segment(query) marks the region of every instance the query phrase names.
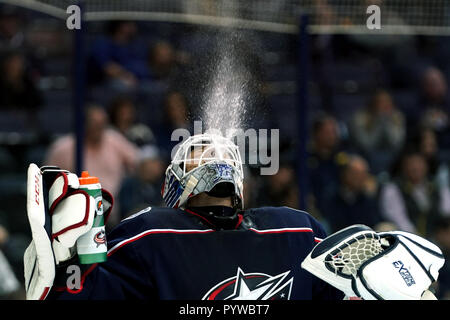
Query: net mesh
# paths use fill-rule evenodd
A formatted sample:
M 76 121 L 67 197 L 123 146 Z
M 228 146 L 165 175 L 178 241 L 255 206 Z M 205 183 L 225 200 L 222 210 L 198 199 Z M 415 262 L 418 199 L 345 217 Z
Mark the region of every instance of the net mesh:
M 362 264 L 369 259 L 381 253 L 383 249 L 380 237 L 374 233 L 365 234 L 357 238 L 352 239 L 346 242 L 326 259 L 326 262 L 331 269 L 337 274 L 338 273 L 348 276 L 355 276 Z
M 310 17 L 311 33 L 369 33 L 374 31 L 367 28 L 366 22 L 369 16 L 367 9 L 369 5 L 378 5 L 380 9 L 382 29 L 377 33 L 412 34 L 450 34 L 450 1 L 446 0 L 327 0 L 158 0 L 82 0 L 86 21 L 92 21 L 118 19 L 153 20 L 239 27 L 288 33 L 297 33 L 300 14 L 307 13 Z M 0 3 L 8 3 L 41 11 L 62 18 L 67 17 L 66 8 L 76 2 L 72 0 L 0 0 Z

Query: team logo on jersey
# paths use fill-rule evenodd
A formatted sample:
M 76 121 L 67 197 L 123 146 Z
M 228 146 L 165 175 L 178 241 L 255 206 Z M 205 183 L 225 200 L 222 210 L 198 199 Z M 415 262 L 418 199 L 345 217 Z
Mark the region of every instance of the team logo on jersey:
M 292 288 L 293 278 L 288 276 L 290 271 L 275 276 L 271 276 L 263 273 L 244 273 L 239 267 L 236 276 L 226 279 L 212 288 L 202 299 L 205 300 L 289 300 Z

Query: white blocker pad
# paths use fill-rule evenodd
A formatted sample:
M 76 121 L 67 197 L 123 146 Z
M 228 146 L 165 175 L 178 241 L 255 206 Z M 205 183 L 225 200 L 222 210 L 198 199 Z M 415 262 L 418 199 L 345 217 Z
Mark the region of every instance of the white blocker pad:
M 32 241 L 26 250 L 24 256 L 24 271 L 26 295 L 27 299 L 32 300 L 45 299 L 53 283 L 55 275 L 55 263 L 51 243 L 50 226 L 51 222 L 48 214 L 45 209 L 43 183 L 42 175 L 40 169 L 34 164 L 30 164 L 27 174 L 27 216 L 30 224 L 32 236 Z

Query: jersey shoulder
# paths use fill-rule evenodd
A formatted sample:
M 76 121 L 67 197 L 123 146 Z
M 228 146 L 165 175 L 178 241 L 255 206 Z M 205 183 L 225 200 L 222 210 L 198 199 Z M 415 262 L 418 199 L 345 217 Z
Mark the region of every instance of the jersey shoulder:
M 148 207 L 124 219 L 108 233 L 108 239 L 113 240 L 127 238 L 138 235 L 144 232 L 173 229 L 176 230 L 199 229 L 199 225 L 194 223 L 193 219 L 191 219 L 179 209 L 160 207 Z
M 192 226 L 191 220 L 187 218 L 186 214 L 181 211 L 183 210 L 166 207 L 148 207 L 122 220 L 118 225 L 126 225 L 128 228 L 133 227 L 148 229 L 148 228 L 157 229 L 170 229 L 187 228 L 191 228 Z
M 265 207 L 249 209 L 245 211 L 244 216 L 247 215 L 251 217 L 257 227 L 267 229 L 292 228 L 310 228 L 319 237 L 325 237 L 326 235 L 325 229 L 319 221 L 307 212 L 285 206 L 279 207 Z

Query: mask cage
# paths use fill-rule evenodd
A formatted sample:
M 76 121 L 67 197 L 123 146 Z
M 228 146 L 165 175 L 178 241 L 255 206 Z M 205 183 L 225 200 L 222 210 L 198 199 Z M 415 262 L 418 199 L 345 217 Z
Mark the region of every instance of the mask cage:
M 203 165 L 210 163 L 219 162 L 228 164 L 234 167 L 238 173 L 239 179 L 243 180 L 243 173 L 242 162 L 238 146 L 231 140 L 218 135 L 206 134 L 191 136 L 185 142 L 181 144 L 172 161 L 172 167 L 177 164 L 181 170 L 176 170 L 177 176 L 181 180 L 191 171 Z

